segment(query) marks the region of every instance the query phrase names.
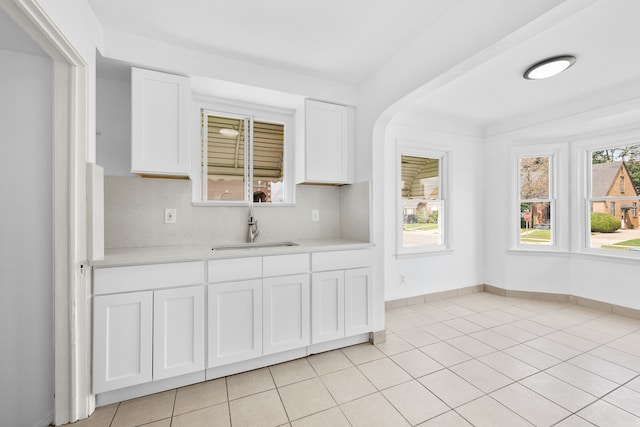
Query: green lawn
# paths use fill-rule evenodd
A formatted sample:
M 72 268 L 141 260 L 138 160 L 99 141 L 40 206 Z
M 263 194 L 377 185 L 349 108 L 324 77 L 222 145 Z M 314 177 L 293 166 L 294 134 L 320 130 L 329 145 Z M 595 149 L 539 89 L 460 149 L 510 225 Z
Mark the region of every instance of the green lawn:
M 624 242 L 620 242 L 613 244 L 616 246 L 640 246 L 640 239 L 631 239 L 633 240 L 622 241 Z
M 615 243 L 611 245 L 604 245 L 600 247 L 607 249 L 622 250 L 628 250 L 632 247 L 640 247 L 640 239 L 631 239 L 633 240 L 629 240 Z
M 436 229 L 438 228 L 438 224 L 421 223 L 411 223 L 409 224 L 405 224 L 403 225 L 403 229 L 404 231 L 425 230 L 431 230 Z
M 546 243 L 550 242 L 551 236 L 551 230 L 526 229 L 521 229 L 521 233 L 520 242 L 523 243 Z

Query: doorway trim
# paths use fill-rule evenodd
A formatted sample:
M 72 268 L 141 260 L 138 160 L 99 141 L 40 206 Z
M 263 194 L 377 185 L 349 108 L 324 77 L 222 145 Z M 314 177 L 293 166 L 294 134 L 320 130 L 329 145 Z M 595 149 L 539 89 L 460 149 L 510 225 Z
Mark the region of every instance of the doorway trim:
M 88 63 L 65 36 L 42 7 L 37 0 L 0 0 L 0 5 L 51 58 L 53 74 L 53 233 L 54 345 L 54 425 L 60 425 L 88 417 L 95 408 L 95 401 L 90 388 L 90 310 L 91 304 L 90 283 L 86 259 L 86 174 L 85 169 L 89 122 Z

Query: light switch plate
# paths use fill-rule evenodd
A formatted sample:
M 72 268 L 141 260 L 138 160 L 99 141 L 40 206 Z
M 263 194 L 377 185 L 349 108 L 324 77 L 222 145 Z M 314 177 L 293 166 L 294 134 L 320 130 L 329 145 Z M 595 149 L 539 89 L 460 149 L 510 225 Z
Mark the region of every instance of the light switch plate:
M 164 220 L 165 224 L 175 224 L 176 222 L 176 209 L 174 208 L 165 208 L 164 216 Z
M 313 210 L 312 211 L 312 221 L 314 222 L 318 222 L 320 219 L 319 210 L 315 209 Z

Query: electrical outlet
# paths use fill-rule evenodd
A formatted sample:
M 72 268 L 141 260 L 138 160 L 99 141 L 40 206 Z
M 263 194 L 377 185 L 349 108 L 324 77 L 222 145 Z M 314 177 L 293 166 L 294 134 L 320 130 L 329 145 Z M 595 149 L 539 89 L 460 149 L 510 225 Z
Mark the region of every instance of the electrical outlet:
M 400 286 L 404 286 L 405 284 L 405 275 L 402 275 L 402 273 L 399 277 L 399 284 Z
M 164 215 L 164 220 L 165 224 L 175 224 L 176 222 L 176 209 L 174 208 L 165 208 Z
M 315 222 L 319 222 L 320 220 L 319 210 L 315 209 L 313 209 L 312 212 L 312 221 Z

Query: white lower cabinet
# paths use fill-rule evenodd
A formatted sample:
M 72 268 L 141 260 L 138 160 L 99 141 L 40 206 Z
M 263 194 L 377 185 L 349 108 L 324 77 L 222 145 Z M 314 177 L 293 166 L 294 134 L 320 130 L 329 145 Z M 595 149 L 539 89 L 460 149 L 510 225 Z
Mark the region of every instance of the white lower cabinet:
M 237 282 L 209 285 L 208 290 L 208 368 L 215 367 L 246 360 L 262 356 L 262 279 L 257 279 Z
M 153 379 L 158 380 L 194 372 L 204 369 L 204 286 L 199 286 L 154 291 L 154 329 L 153 352 Z
M 311 336 L 311 341 L 315 344 L 345 337 L 345 312 L 344 271 L 331 271 L 329 272 L 312 273 L 312 281 Z
M 372 272 L 372 268 L 361 268 L 359 269 L 345 270 L 345 296 L 344 300 L 345 310 L 345 337 L 371 332 L 373 327 L 373 293 Z
M 263 354 L 271 354 L 307 346 L 310 342 L 310 285 L 309 274 L 297 274 L 299 275 L 263 278 Z
M 192 287 L 96 296 L 94 306 L 94 347 L 93 390 L 95 394 L 198 371 L 204 369 L 204 286 Z
M 357 269 L 312 273 L 312 343 L 315 344 L 360 334 L 372 331 L 373 315 L 372 311 L 373 293 L 370 267 Z
M 322 343 L 371 332 L 373 294 L 370 250 L 366 249 L 208 260 L 206 268 L 202 261 L 148 265 L 94 268 L 93 357 L 93 393 L 98 394 L 220 367 L 306 347 L 312 344 Z M 208 270 L 208 284 L 205 289 L 205 275 Z
M 93 273 L 94 296 L 93 329 L 93 393 L 97 394 L 199 371 L 204 370 L 204 271 L 204 263 L 192 262 L 157 264 L 96 268 Z
M 94 331 L 93 335 L 94 349 L 93 380 L 93 390 L 95 394 L 148 382 L 152 380 L 153 292 L 149 291 L 99 296 L 95 297 L 94 304 Z

